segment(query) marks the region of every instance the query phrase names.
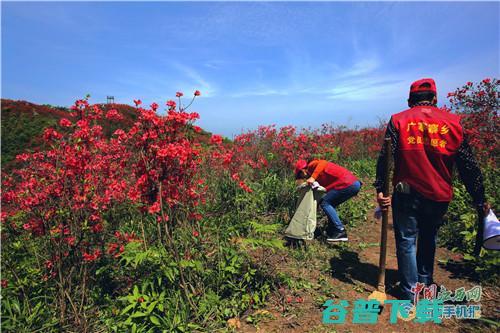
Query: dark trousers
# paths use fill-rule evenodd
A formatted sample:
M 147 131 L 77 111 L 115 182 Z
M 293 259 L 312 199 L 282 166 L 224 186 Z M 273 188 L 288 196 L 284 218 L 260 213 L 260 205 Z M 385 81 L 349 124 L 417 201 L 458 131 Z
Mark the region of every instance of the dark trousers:
M 327 192 L 320 203 L 320 206 L 323 210 L 327 216 L 329 221 L 329 225 L 327 229 L 327 233 L 332 236 L 334 233 L 345 229 L 345 228 L 338 215 L 335 208 L 342 203 L 346 201 L 356 195 L 360 191 L 361 185 L 361 181 L 355 181 L 353 184 L 343 189 L 339 190 L 332 189 Z
M 442 223 L 442 219 L 447 210 L 448 206 L 448 202 L 436 202 L 425 198 L 415 192 L 408 194 L 395 192 L 393 196 L 393 222 L 395 235 L 399 277 L 401 290 L 408 300 L 413 300 L 413 294 L 410 289 L 415 286 L 417 282 L 424 283 L 427 285 L 433 284 L 433 271 L 438 229 Z

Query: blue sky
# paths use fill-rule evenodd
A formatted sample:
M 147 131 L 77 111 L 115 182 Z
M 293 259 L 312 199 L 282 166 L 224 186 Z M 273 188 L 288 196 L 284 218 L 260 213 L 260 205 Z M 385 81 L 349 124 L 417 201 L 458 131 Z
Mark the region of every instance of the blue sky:
M 133 99 L 141 98 L 145 103 L 158 102 L 161 106 L 179 90 L 189 96 L 196 88 L 203 94 L 191 108 L 202 116 L 199 125 L 210 131 L 228 136 L 265 124 L 294 125 L 301 127 L 317 127 L 324 123 L 358 126 L 374 125 L 406 107 L 407 92 L 411 82 L 422 77 L 432 77 L 436 80 L 441 104 L 447 92 L 469 81 L 478 81 L 486 77 L 499 77 L 499 2 L 479 3 L 450 2 L 430 3 L 353 2 L 285 3 L 280 2 L 234 3 L 151 2 L 147 3 L 88 2 L 84 3 L 2 2 L 2 98 L 22 99 L 37 103 L 68 106 L 89 92 L 94 103 L 104 102 L 107 95 L 114 95 L 116 102 L 131 104 Z

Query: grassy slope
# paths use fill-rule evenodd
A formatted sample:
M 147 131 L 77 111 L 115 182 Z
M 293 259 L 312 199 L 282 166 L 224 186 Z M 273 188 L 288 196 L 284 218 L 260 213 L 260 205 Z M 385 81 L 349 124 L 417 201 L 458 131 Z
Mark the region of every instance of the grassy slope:
M 57 125 L 60 119 L 66 117 L 70 118 L 68 109 L 60 107 L 55 107 L 43 105 L 39 105 L 25 101 L 17 101 L 6 99 L 1 99 L 1 162 L 4 169 L 11 167 L 16 155 L 28 150 L 44 149 L 41 137 L 45 128 Z M 134 107 L 123 104 L 115 104 L 111 105 L 101 105 L 104 111 L 114 108 L 118 110 L 124 117 L 123 121 L 119 122 L 111 122 L 104 120 L 100 124 L 103 128 L 104 134 L 109 137 L 118 128 L 127 129 L 133 124 L 137 117 Z M 209 132 L 203 131 L 198 135 L 202 137 L 202 142 L 208 142 L 211 135 Z

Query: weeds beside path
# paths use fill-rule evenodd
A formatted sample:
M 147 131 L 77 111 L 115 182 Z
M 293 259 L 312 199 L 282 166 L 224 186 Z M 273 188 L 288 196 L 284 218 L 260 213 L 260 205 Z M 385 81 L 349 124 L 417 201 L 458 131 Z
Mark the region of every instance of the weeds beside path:
M 379 252 L 380 222 L 369 215 L 368 221 L 348 229 L 349 243 L 330 245 L 321 240 L 316 239 L 308 244 L 307 248 L 288 249 L 265 253 L 267 264 L 278 273 L 286 277 L 287 287 L 272 296 L 266 308 L 248 313 L 239 319 L 241 325 L 240 332 L 403 332 L 495 332 L 496 329 L 487 325 L 483 321 L 473 320 L 469 321 L 445 320 L 440 324 L 405 322 L 400 320 L 395 324 L 389 324 L 390 309 L 386 308 L 379 317 L 377 325 L 361 325 L 352 323 L 352 314 L 350 310 L 344 325 L 322 324 L 322 305 L 327 299 L 349 300 L 349 310 L 356 299 L 366 299 L 374 289 L 377 279 Z M 451 266 L 442 264 L 447 261 L 461 262 L 461 257 L 444 248 L 437 248 L 434 278 L 437 284 L 442 285 L 451 290 L 461 287 L 469 288 L 479 283 L 468 278 Z M 397 262 L 395 252 L 395 244 L 391 218 L 388 234 L 388 248 L 386 282 L 389 299 L 396 299 L 391 293 L 397 280 Z M 482 316 L 498 322 L 498 311 L 495 300 L 500 295 L 498 287 L 483 285 L 482 308 Z M 257 261 L 263 257 L 262 249 L 250 250 L 253 259 Z

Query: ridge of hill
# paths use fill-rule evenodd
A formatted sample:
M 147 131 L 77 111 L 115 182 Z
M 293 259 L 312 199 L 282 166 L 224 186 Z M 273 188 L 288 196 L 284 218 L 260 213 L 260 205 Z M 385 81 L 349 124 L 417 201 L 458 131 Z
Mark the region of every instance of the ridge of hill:
M 1 159 L 2 169 L 8 168 L 15 165 L 15 156 L 27 150 L 33 151 L 43 149 L 44 145 L 42 135 L 45 128 L 57 125 L 60 119 L 70 116 L 70 109 L 65 107 L 59 107 L 48 105 L 41 105 L 22 100 L 1 99 Z M 105 119 L 99 122 L 103 129 L 104 134 L 108 137 L 112 135 L 115 130 L 119 128 L 126 129 L 130 128 L 137 118 L 137 114 L 134 107 L 126 104 L 99 104 L 103 111 L 107 111 L 111 109 L 116 109 L 124 118 L 119 121 L 109 121 Z M 208 142 L 211 135 L 209 132 L 202 130 L 198 135 L 201 142 Z

